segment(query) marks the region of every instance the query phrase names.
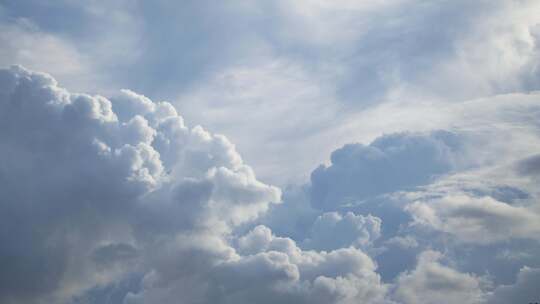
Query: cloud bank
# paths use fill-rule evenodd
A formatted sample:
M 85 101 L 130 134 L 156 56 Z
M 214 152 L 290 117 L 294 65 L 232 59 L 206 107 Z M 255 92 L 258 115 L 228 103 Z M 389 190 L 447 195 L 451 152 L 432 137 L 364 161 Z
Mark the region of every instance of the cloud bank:
M 309 184 L 282 190 L 257 180 L 252 168 L 245 164 L 233 145 L 222 135 L 209 133 L 198 125 L 189 129 L 170 103 L 154 101 L 126 89 L 110 98 L 68 92 L 49 75 L 14 66 L 0 72 L 1 104 L 1 190 L 2 225 L 0 262 L 2 266 L 2 303 L 176 303 L 179 299 L 185 303 L 432 303 L 445 294 L 444 303 L 479 303 L 537 296 L 534 287 L 540 249 L 538 237 L 540 213 L 536 191 L 535 156 L 520 156 L 515 148 L 493 160 L 492 154 L 474 155 L 476 138 L 487 133 L 461 130 L 387 134 L 367 145 L 350 143 L 332 153 L 331 162 L 314 170 Z M 506 251 L 505 255 L 492 256 L 481 264 L 474 263 L 487 250 Z M 533 125 L 523 134 L 537 131 Z

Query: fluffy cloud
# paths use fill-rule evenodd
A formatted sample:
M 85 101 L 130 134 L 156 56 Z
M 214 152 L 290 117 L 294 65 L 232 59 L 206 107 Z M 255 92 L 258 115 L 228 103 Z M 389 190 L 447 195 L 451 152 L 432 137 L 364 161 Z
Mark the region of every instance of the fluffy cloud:
M 112 98 L 71 93 L 60 87 L 52 77 L 15 66 L 0 73 L 1 91 L 2 162 L 0 176 L 6 190 L 1 192 L 2 224 L 1 242 L 9 245 L 1 252 L 0 259 L 3 268 L 1 300 L 6 303 L 79 302 L 99 302 L 107 298 L 130 303 L 175 303 L 179 298 L 188 303 L 243 303 L 255 301 L 294 303 L 381 303 L 385 298 L 387 287 L 376 272 L 376 263 L 360 249 L 338 243 L 329 251 L 302 250 L 291 238 L 275 236 L 266 226 L 258 226 L 244 236 L 236 237 L 233 229 L 256 219 L 271 203 L 280 201 L 280 190 L 258 181 L 250 167 L 245 165 L 233 146 L 224 136 L 211 134 L 200 127 L 187 128 L 174 109 L 167 102 L 153 102 L 147 98 L 127 90 Z M 314 227 L 314 241 L 325 247 L 323 230 L 357 228 L 348 242 L 358 245 L 367 242 L 379 232 L 381 222 L 376 217 L 348 214 L 329 214 L 322 216 Z
M 0 178 L 6 190 L 2 192 L 2 242 L 9 245 L 2 252 L 3 277 L 2 302 L 66 301 L 90 287 L 106 284 L 126 273 L 125 262 L 132 261 L 131 268 L 145 272 L 147 262 L 156 259 L 160 264 L 167 259 L 150 253 L 152 246 L 164 246 L 172 250 L 180 250 L 173 245 L 175 239 L 184 238 L 183 246 L 193 250 L 188 244 L 200 242 L 193 234 L 200 235 L 201 239 L 217 239 L 215 249 L 201 249 L 208 256 L 227 256 L 233 250 L 219 240 L 219 236 L 230 231 L 231 227 L 253 219 L 266 210 L 269 203 L 279 201 L 280 190 L 257 180 L 252 170 L 244 164 L 231 143 L 224 136 L 211 134 L 199 127 L 188 129 L 171 105 L 165 102 L 154 103 L 143 97 L 127 90 L 112 101 L 103 97 L 70 93 L 58 86 L 55 80 L 46 74 L 32 72 L 17 66 L 1 71 L 1 121 L 2 132 Z
M 412 271 L 417 255 L 426 250 L 445 252 L 449 261 L 473 276 L 483 277 L 490 273 L 493 284 L 509 284 L 522 266 L 536 267 L 540 261 L 535 257 L 540 250 L 537 235 L 538 210 L 537 177 L 535 167 L 538 144 L 538 126 L 533 119 L 538 111 L 537 94 L 511 94 L 477 100 L 450 107 L 456 115 L 451 132 L 438 131 L 390 134 L 376 139 L 370 144 L 353 144 L 334 151 L 330 164 L 321 166 L 312 173 L 312 182 L 294 191 L 286 190 L 283 204 L 273 207 L 267 222 L 273 229 L 281 229 L 279 223 L 283 223 L 301 246 L 309 247 L 312 237 L 322 239 L 328 236 L 324 242 L 329 250 L 332 245 L 347 246 L 368 235 L 377 237 L 370 239 L 368 251 L 379 265 L 378 271 L 386 282 L 392 282 L 403 271 Z M 343 230 L 337 228 L 347 226 L 343 219 L 348 211 L 363 218 L 370 214 L 381 220 L 380 229 L 375 234 L 360 226 L 352 225 Z M 319 231 L 312 235 L 315 225 Z M 481 294 L 490 293 L 488 287 Z
M 143 289 L 137 293 L 128 294 L 126 303 L 176 303 L 179 298 L 189 302 L 218 303 L 247 303 L 255 301 L 259 303 L 274 303 L 278 301 L 282 303 L 353 303 L 360 301 L 367 303 L 381 303 L 384 299 L 387 288 L 380 280 L 375 264 L 368 256 L 358 249 L 344 248 L 329 252 L 303 251 L 290 238 L 276 237 L 266 226 L 258 226 L 237 240 L 237 251 L 240 255 L 234 254 L 227 259 L 217 260 L 199 256 L 209 251 L 179 252 L 184 256 L 190 257 L 192 265 L 186 265 L 179 259 L 170 259 L 165 268 L 150 273 L 145 276 Z M 186 267 L 193 270 L 196 274 L 187 274 Z
M 111 98 L 71 93 L 60 87 L 52 77 L 16 66 L 0 72 L 0 126 L 2 163 L 0 167 L 2 222 L 0 241 L 7 245 L 0 256 L 3 271 L 2 301 L 9 303 L 39 303 L 51 301 L 62 303 L 93 303 L 111 300 L 127 303 L 174 303 L 181 299 L 188 303 L 343 303 L 432 303 L 444 291 L 447 302 L 480 303 L 487 299 L 515 299 L 521 291 L 534 298 L 535 267 L 538 261 L 517 253 L 511 243 L 523 238 L 537 242 L 537 224 L 535 156 L 526 156 L 527 148 L 505 150 L 504 165 L 494 164 L 492 154 L 470 160 L 477 133 L 436 131 L 424 133 L 399 133 L 382 136 L 368 145 L 351 144 L 332 153 L 332 163 L 314 170 L 310 184 L 288 188 L 280 205 L 280 189 L 260 182 L 225 136 L 213 134 L 198 126 L 189 129 L 169 102 L 156 102 L 126 89 Z M 484 252 L 485 245 L 507 252 L 474 266 L 475 256 Z M 484 275 L 490 272 L 518 277 L 512 284 Z M 446 260 L 461 266 L 462 272 L 443 263 L 441 254 L 428 248 L 447 251 Z M 540 250 L 533 244 L 525 248 L 533 255 Z M 276 236 L 273 227 L 285 236 Z M 468 260 L 458 258 L 466 252 Z M 454 244 L 466 244 L 464 250 Z M 257 220 L 270 226 L 256 225 Z
M 375 273 L 376 267 L 374 261 L 360 250 L 353 248 L 342 248 L 326 252 L 320 252 L 300 249 L 292 239 L 274 236 L 268 227 L 258 226 L 239 240 L 238 245 L 239 252 L 245 252 L 256 256 L 266 252 L 281 252 L 285 254 L 290 262 L 297 267 L 300 284 L 295 287 L 294 293 L 302 293 L 304 300 L 298 297 L 296 301 L 312 303 L 352 303 L 359 300 L 377 303 L 381 301 L 385 293 L 386 288 L 380 281 L 379 275 Z
M 370 215 L 365 216 L 359 215 L 349 212 L 343 215 L 336 212 L 329 212 L 321 214 L 314 222 L 310 232 L 311 237 L 305 240 L 304 245 L 308 248 L 313 248 L 327 250 L 352 246 L 359 247 L 367 246 L 381 235 L 381 219 Z
M 0 303 L 221 303 L 433 303 L 443 293 L 451 303 L 537 301 L 538 269 L 540 265 L 538 167 L 539 136 L 538 77 L 538 1 L 460 1 L 429 3 L 408 0 L 370 2 L 305 0 L 296 2 L 238 1 L 217 4 L 204 1 L 178 3 L 133 1 L 73 3 L 60 0 L 0 3 L 0 64 L 20 63 L 54 73 L 70 90 L 62 89 L 51 76 L 17 67 L 0 71 L 0 245 Z M 228 138 L 203 129 L 197 123 L 229 135 L 257 171 L 246 165 Z M 145 92 L 151 99 L 127 89 L 111 95 L 111 89 L 119 86 Z M 301 185 L 284 187 L 283 197 L 268 181 L 284 186 L 293 181 Z M 72 89 L 104 93 L 111 97 L 72 93 Z M 164 98 L 176 103 L 156 102 Z
M 459 142 L 455 134 L 447 132 L 439 131 L 426 136 L 422 134 L 394 134 L 380 137 L 368 145 L 356 144 L 348 144 L 332 153 L 330 166 L 321 166 L 311 173 L 311 203 L 318 208 L 326 210 L 334 210 L 342 205 L 353 204 L 364 199 L 382 194 L 389 193 L 429 183 L 436 176 L 449 172 L 454 166 L 454 159 L 457 152 Z
M 401 274 L 397 280 L 397 285 L 396 298 L 403 303 L 475 303 L 483 303 L 482 279 L 466 273 L 461 273 L 440 263 L 442 256 L 439 252 L 433 251 L 427 251 L 422 253 L 419 257 L 417 266 L 413 271 Z

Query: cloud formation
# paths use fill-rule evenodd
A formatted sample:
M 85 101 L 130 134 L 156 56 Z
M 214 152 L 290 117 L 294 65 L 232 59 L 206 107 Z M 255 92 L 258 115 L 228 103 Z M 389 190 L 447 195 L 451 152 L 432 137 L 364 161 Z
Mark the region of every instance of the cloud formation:
M 311 173 L 311 199 L 313 204 L 320 209 L 333 210 L 337 207 L 370 197 L 393 192 L 428 183 L 432 178 L 450 171 L 454 166 L 453 158 L 459 142 L 456 135 L 448 132 L 438 131 L 428 136 L 413 134 L 393 134 L 378 138 L 367 146 L 360 144 L 348 144 L 332 153 L 330 166 L 321 166 Z M 342 201 L 348 197 L 354 201 Z
M 40 303 L 47 300 L 62 303 L 95 303 L 107 300 L 126 303 L 175 303 L 179 298 L 188 303 L 246 303 L 250 302 L 317 303 L 431 303 L 444 291 L 448 302 L 482 303 L 497 298 L 515 298 L 520 289 L 534 297 L 534 290 L 528 291 L 539 261 L 515 251 L 519 247 L 533 254 L 540 252 L 538 241 L 535 155 L 525 157 L 527 149 L 504 150 L 504 163 L 494 162 L 491 153 L 478 158 L 474 139 L 491 133 L 460 130 L 398 133 L 381 136 L 368 145 L 350 144 L 333 152 L 330 163 L 314 170 L 309 185 L 287 188 L 283 197 L 279 188 L 260 182 L 225 136 L 210 133 L 199 126 L 188 128 L 171 103 L 154 101 L 127 89 L 110 98 L 68 92 L 49 75 L 14 66 L 0 72 L 2 155 L 0 178 L 6 187 L 2 192 L 2 231 L 0 241 L 9 245 L 2 251 L 3 281 L 1 296 L 6 303 Z M 475 257 L 488 250 L 486 246 L 507 252 L 474 266 Z M 510 134 L 524 136 L 536 128 L 530 127 Z M 533 241 L 527 248 L 511 244 L 521 240 Z M 457 258 L 466 251 L 470 259 Z M 275 235 L 274 226 L 283 236 Z M 507 276 L 517 281 L 504 281 Z
M 440 119 L 406 119 L 397 112 L 367 122 L 361 110 L 391 101 L 419 104 L 438 101 L 455 103 L 498 94 L 529 92 L 538 89 L 538 6 L 538 1 L 459 1 L 430 3 L 410 0 L 353 3 L 347 0 L 325 2 L 305 0 L 292 4 L 287 1 L 230 1 L 218 4 L 207 1 L 191 1 L 180 3 L 161 1 L 150 4 L 143 1 L 95 1 L 84 3 L 33 0 L 23 3 L 10 1 L 0 5 L 0 21 L 5 33 L 1 64 L 21 63 L 33 69 L 52 72 L 68 88 L 77 91 L 111 93 L 126 87 L 145 94 L 155 100 L 170 99 L 190 124 L 204 124 L 208 129 L 228 134 L 262 178 L 283 186 L 291 181 L 300 183 L 314 166 L 324 161 L 332 150 L 347 143 L 360 141 L 366 143 L 385 133 L 397 131 L 419 131 L 419 126 Z M 263 151 L 257 148 L 262 144 L 269 147 Z M 240 122 L 235 124 L 228 123 L 231 118 Z M 299 119 L 304 114 L 312 119 Z M 77 68 L 73 72 L 62 69 Z
M 280 189 L 258 182 L 251 168 L 245 165 L 233 146 L 224 136 L 210 134 L 200 127 L 187 128 L 172 106 L 166 102 L 155 103 L 130 91 L 122 91 L 119 96 L 110 100 L 103 97 L 70 93 L 58 86 L 55 80 L 46 74 L 32 72 L 18 66 L 1 71 L 2 91 L 1 99 L 2 153 L 1 179 L 6 188 L 2 193 L 2 242 L 10 245 L 2 252 L 3 280 L 2 301 L 33 301 L 39 298 L 66 299 L 96 284 L 105 284 L 126 271 L 124 263 L 140 258 L 146 261 L 149 249 L 159 243 L 195 234 L 214 239 L 220 244 L 219 237 L 234 226 L 255 218 L 273 202 L 279 202 Z M 215 254 L 227 254 L 227 247 L 223 243 L 221 249 L 212 248 Z
M 350 1 L 229 1 L 217 4 L 209 1 L 155 1 L 93 1 L 82 3 L 62 1 L 13 1 L 0 4 L 0 65 L 23 64 L 0 71 L 0 303 L 32 303 L 88 304 L 99 303 L 385 303 L 526 303 L 539 301 L 540 239 L 539 169 L 540 139 L 538 77 L 539 2 L 534 0 L 456 1 L 429 2 L 411 0 L 366 2 Z
M 420 254 L 416 268 L 410 272 L 404 273 L 399 276 L 397 280 L 398 288 L 396 292 L 396 297 L 403 303 L 482 303 L 481 279 L 466 273 L 461 273 L 440 263 L 441 253 L 434 251 L 427 251 Z
M 2 155 L 1 178 L 6 190 L 2 192 L 2 243 L 9 244 L 1 255 L 3 285 L 1 295 L 3 303 L 21 303 L 89 301 L 102 299 L 108 293 L 120 292 L 113 286 L 130 286 L 129 281 L 139 278 L 140 283 L 124 291 L 124 303 L 174 303 L 181 297 L 185 302 L 234 303 L 266 299 L 270 303 L 277 301 L 295 303 L 377 303 L 384 299 L 387 288 L 376 272 L 376 263 L 359 248 L 338 245 L 336 250 L 324 251 L 302 250 L 291 238 L 275 236 L 268 227 L 260 226 L 234 241 L 233 228 L 255 219 L 273 203 L 280 202 L 280 190 L 257 180 L 251 168 L 244 164 L 232 145 L 224 136 L 211 134 L 200 127 L 187 128 L 172 106 L 164 101 L 156 103 L 127 89 L 114 98 L 71 93 L 61 88 L 51 76 L 15 66 L 1 71 Z M 366 234 L 351 242 L 368 242 L 370 232 L 376 234 L 381 223 L 376 218 L 347 214 L 343 219 L 346 226 L 355 225 Z M 313 244 L 324 241 L 318 230 L 328 230 L 326 218 L 340 216 L 328 214 L 320 219 L 320 228 L 315 224 Z

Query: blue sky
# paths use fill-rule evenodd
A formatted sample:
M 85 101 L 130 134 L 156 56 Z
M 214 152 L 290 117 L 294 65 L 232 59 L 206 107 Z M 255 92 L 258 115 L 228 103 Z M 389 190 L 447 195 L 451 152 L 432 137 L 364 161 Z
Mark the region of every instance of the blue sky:
M 456 1 L 383 0 L 377 1 L 132 1 L 6 1 L 0 1 L 0 223 L 0 303 L 342 303 L 526 303 L 540 301 L 540 192 L 540 126 L 539 79 L 540 3 L 526 0 Z

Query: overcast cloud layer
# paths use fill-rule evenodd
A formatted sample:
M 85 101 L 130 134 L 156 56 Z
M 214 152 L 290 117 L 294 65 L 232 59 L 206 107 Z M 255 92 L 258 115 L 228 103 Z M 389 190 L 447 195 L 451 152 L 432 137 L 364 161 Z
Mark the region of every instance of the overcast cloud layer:
M 318 304 L 527 303 L 540 301 L 540 108 L 539 75 L 540 3 L 536 1 L 346 1 L 155 1 L 0 1 L 0 270 L 0 304 L 122 304 L 191 303 L 196 304 L 301 303 Z

